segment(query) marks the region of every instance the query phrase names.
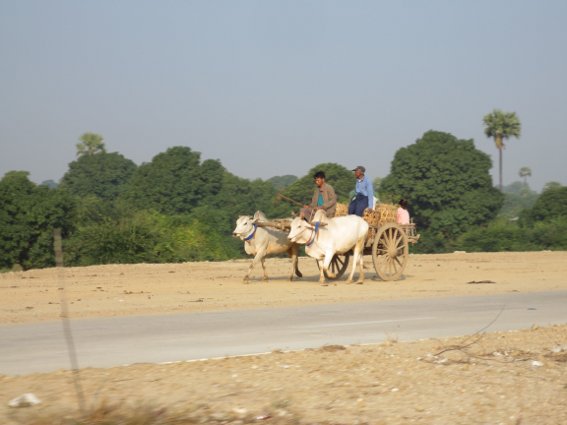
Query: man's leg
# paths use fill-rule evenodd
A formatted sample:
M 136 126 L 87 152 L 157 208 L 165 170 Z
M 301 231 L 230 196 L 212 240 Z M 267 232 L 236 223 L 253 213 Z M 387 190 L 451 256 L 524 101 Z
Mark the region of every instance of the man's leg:
M 368 207 L 368 197 L 364 196 L 358 196 L 356 200 L 356 215 L 362 217 L 365 209 Z
M 356 210 L 357 200 L 355 199 L 349 203 L 348 209 L 348 213 L 349 215 L 354 214 L 356 214 Z

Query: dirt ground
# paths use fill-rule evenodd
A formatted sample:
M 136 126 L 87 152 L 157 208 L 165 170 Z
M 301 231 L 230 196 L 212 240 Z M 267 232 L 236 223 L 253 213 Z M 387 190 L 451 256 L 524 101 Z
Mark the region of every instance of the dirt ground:
M 50 373 L 0 377 L 0 424 L 54 423 L 45 417 L 76 416 L 78 402 L 73 379 L 79 377 L 88 409 L 111 405 L 140 412 L 144 408 L 163 419 L 192 414 L 204 423 L 389 424 L 567 424 L 567 307 L 565 322 L 549 327 L 403 343 L 395 341 L 395 336 L 381 345 L 315 347 L 300 352 L 276 352 L 266 355 L 158 365 L 143 364 L 107 369 L 82 369 L 78 374 L 63 370 Z M 394 299 L 480 295 L 504 293 L 567 290 L 567 252 L 535 252 L 527 253 L 458 253 L 439 255 L 411 255 L 403 280 L 388 283 L 376 279 L 370 257 L 365 258 L 366 283 L 347 285 L 342 279 L 326 287 L 319 286 L 317 264 L 309 258 L 299 259 L 304 278 L 293 282 L 287 280 L 289 260 L 279 258 L 266 261 L 270 282 L 261 281 L 261 269 L 255 270 L 250 284 L 241 283 L 250 260 L 156 265 L 145 264 L 38 270 L 0 274 L 0 326 L 59 320 L 62 302 L 67 301 L 70 318 L 184 313 Z M 8 408 L 7 401 L 26 392 L 33 392 L 43 403 L 30 408 Z M 159 423 L 197 423 L 172 421 Z

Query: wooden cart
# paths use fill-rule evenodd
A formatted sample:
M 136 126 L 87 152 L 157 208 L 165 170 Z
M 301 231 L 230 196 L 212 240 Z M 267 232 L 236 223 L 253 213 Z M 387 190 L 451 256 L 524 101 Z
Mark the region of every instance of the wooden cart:
M 383 280 L 389 281 L 399 279 L 402 275 L 407 264 L 409 255 L 409 243 L 416 244 L 420 236 L 416 232 L 416 228 L 414 223 L 407 225 L 400 225 L 395 222 L 395 213 L 392 215 L 393 205 L 381 204 L 374 210 L 365 210 L 364 219 L 369 223 L 369 229 L 365 244 L 363 255 L 372 255 L 373 265 L 378 276 Z M 339 279 L 347 270 L 352 252 L 344 254 L 336 254 L 333 258 L 329 268 L 335 275 L 334 279 Z M 277 219 L 257 224 L 277 228 L 284 231 L 290 231 L 291 219 Z M 326 272 L 325 276 L 329 279 Z

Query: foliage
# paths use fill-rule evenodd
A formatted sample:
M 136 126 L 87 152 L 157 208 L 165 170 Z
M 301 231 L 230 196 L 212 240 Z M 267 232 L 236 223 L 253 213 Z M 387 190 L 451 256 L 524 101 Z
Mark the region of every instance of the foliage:
M 495 217 L 502 204 L 502 195 L 492 186 L 490 174 L 491 162 L 489 156 L 476 149 L 472 140 L 459 140 L 450 134 L 436 131 L 428 131 L 412 145 L 397 151 L 391 165 L 390 174 L 382 181 L 380 197 L 383 201 L 395 203 L 401 198 L 408 199 L 410 212 L 422 235 L 417 249 L 423 252 L 443 251 L 451 248 L 451 242 L 471 227 L 481 225 L 488 222 Z
M 485 128 L 484 132 L 487 137 L 493 138 L 496 146 L 499 150 L 503 149 L 505 140 L 511 137 L 520 137 L 521 131 L 521 124 L 515 112 L 504 112 L 498 109 L 494 109 L 492 112 L 484 116 L 483 121 Z
M 296 176 L 292 175 L 286 175 L 282 176 L 275 176 L 268 179 L 267 182 L 271 183 L 277 191 L 284 189 L 292 184 L 298 179 Z
M 55 264 L 55 259 L 53 249 L 53 229 L 61 228 L 64 236 L 72 230 L 75 206 L 74 200 L 64 192 L 43 186 L 37 186 L 28 179 L 28 173 L 14 171 L 6 174 L 0 182 L 0 231 L 2 235 L 0 241 L 0 268 L 10 268 L 16 265 L 25 269 L 51 266 Z
M 457 245 L 460 249 L 470 252 L 489 252 L 512 251 L 527 251 L 537 249 L 536 244 L 529 240 L 525 231 L 516 224 L 504 219 L 498 219 L 488 225 L 489 226 L 475 228 L 464 234 L 459 239 Z
M 77 160 L 70 163 L 69 168 L 61 180 L 60 188 L 65 189 L 75 196 L 82 197 L 94 195 L 103 200 L 114 200 L 123 192 L 124 186 L 133 175 L 137 167 L 134 162 L 117 153 L 101 153 L 80 156 Z
M 214 231 L 209 225 L 189 216 L 167 216 L 154 211 L 145 210 L 136 213 L 132 216 L 124 216 L 116 220 L 108 219 L 82 227 L 66 243 L 65 248 L 68 264 L 76 265 L 146 263 L 159 263 L 208 260 L 224 260 L 238 256 L 238 248 L 226 242 L 222 235 Z
M 458 249 L 473 252 L 529 251 L 540 250 L 563 250 L 567 249 L 567 218 L 564 217 L 535 223 L 531 226 L 522 226 L 517 223 L 502 219 L 494 221 L 487 226 L 473 229 L 461 236 L 455 246 Z
M 77 152 L 78 157 L 84 156 L 88 156 L 106 152 L 102 136 L 98 134 L 90 132 L 82 134 L 80 138 L 80 143 L 76 144 Z
M 518 173 L 519 176 L 524 179 L 524 184 L 528 185 L 527 184 L 527 177 L 531 177 L 532 175 L 531 169 L 529 167 L 525 166 L 521 167 Z
M 567 186 L 559 186 L 553 185 L 547 187 L 542 193 L 534 204 L 532 209 L 525 212 L 521 218 L 523 222 L 529 225 L 539 221 L 546 221 L 558 218 L 567 218 Z
M 520 215 L 520 220 L 511 221 L 503 219 L 497 220 L 484 227 L 480 227 L 471 230 L 462 236 L 458 242 L 458 249 L 463 249 L 469 251 L 520 251 L 550 249 L 561 250 L 567 249 L 567 187 L 551 185 L 537 199 L 531 208 L 524 209 Z
M 63 229 L 66 265 L 85 265 L 115 263 L 168 262 L 223 260 L 244 255 L 241 241 L 231 236 L 238 215 L 251 215 L 259 209 L 272 218 L 290 217 L 300 207 L 278 198 L 278 191 L 301 204 L 309 202 L 314 189 L 313 174 L 321 169 L 337 193 L 339 202 L 347 202 L 355 182 L 351 171 L 335 163 L 323 163 L 313 167 L 304 177 L 283 176 L 264 181 L 259 179 L 251 181 L 231 174 L 216 160 L 200 161 L 200 154 L 187 147 L 175 147 L 155 156 L 152 161 L 139 167 L 118 153 L 106 153 L 103 148 L 84 154 L 71 163 L 59 186 L 43 184 L 38 186 L 28 180 L 28 172 L 14 171 L 6 174 L 0 183 L 0 269 L 54 266 L 53 228 Z M 447 133 L 429 131 L 413 144 L 399 150 L 394 157 L 389 177 L 373 180 L 384 202 L 396 203 L 402 196 L 410 200 L 410 211 L 422 237 L 414 250 L 418 252 L 439 252 L 457 249 L 490 251 L 567 248 L 567 189 L 558 183 L 549 183 L 540 197 L 524 183 L 516 182 L 505 189 L 503 195 L 492 187 L 489 171 L 491 165 L 489 157 L 476 149 L 471 140 L 459 140 Z M 503 202 L 498 221 L 493 221 Z M 519 215 L 520 221 L 506 220 Z
M 486 136 L 494 139 L 495 144 L 499 152 L 499 187 L 502 191 L 503 186 L 502 175 L 502 153 L 505 146 L 504 141 L 511 137 L 519 138 L 521 133 L 521 124 L 515 112 L 504 112 L 495 108 L 492 112 L 484 116 L 483 121 L 485 127 L 484 131 Z
M 225 170 L 218 161 L 209 160 L 201 166 L 200 161 L 200 153 L 192 151 L 189 147 L 177 146 L 155 156 L 150 163 L 143 164 L 136 169 L 125 190 L 123 198 L 139 209 L 151 209 L 166 214 L 172 215 L 188 213 L 202 201 L 205 194 L 211 196 L 220 190 L 219 180 Z
M 517 219 L 522 211 L 532 208 L 538 197 L 537 192 L 531 190 L 528 185 L 520 182 L 515 182 L 504 188 L 504 202 L 498 216 L 510 219 Z

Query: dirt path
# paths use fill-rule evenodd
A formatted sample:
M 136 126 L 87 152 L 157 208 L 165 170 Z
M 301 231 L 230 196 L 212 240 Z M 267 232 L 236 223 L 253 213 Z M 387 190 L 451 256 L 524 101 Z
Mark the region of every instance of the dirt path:
M 139 406 L 166 410 L 158 417 L 172 419 L 184 415 L 205 419 L 205 423 L 227 423 L 442 424 L 567 424 L 567 309 L 565 322 L 557 326 L 506 333 L 485 334 L 478 338 L 468 337 L 408 343 L 392 341 L 376 346 L 321 347 L 299 352 L 163 365 L 137 365 L 119 368 L 81 370 L 80 377 L 88 407 L 99 407 L 104 403 L 121 406 L 119 412 L 133 407 L 150 415 Z M 370 258 L 366 258 L 367 279 L 364 285 L 347 285 L 341 281 L 324 288 L 318 285 L 318 270 L 313 260 L 301 258 L 300 267 L 306 277 L 294 283 L 286 280 L 289 264 L 285 259 L 268 259 L 269 283 L 260 281 L 261 270 L 255 270 L 255 279 L 246 285 L 241 282 L 249 261 L 155 265 L 116 265 L 0 274 L 0 325 L 58 320 L 63 296 L 68 302 L 71 318 L 149 314 L 165 314 L 369 300 L 498 294 L 503 292 L 567 291 L 567 252 L 412 255 L 403 280 L 394 283 L 375 280 Z M 52 418 L 76 414 L 77 400 L 70 371 L 12 377 L 0 376 L 0 424 L 30 423 L 54 423 Z M 43 401 L 33 408 L 10 409 L 6 402 L 24 392 L 33 392 Z

